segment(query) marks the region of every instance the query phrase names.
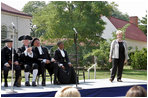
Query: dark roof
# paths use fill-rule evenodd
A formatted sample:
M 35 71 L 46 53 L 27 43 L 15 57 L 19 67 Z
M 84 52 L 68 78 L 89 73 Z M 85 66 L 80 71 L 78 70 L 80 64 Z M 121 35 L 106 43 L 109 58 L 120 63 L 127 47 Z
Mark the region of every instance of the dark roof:
M 2 11 L 14 14 L 25 16 L 32 17 L 32 16 L 18 10 L 7 5 L 1 2 L 1 11 Z
M 127 29 L 125 33 L 125 37 L 131 39 L 141 41 L 147 42 L 147 38 L 143 31 L 139 29 L 136 25 L 133 24 L 128 21 L 127 21 L 113 17 L 110 17 L 109 19 L 114 26 L 118 29 L 123 27 L 124 26 L 129 23 L 130 25 Z

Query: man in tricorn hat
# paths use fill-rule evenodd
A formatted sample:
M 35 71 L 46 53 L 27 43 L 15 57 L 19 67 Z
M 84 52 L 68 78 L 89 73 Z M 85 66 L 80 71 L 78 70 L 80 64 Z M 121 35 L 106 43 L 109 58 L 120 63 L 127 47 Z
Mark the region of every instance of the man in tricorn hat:
M 58 68 L 57 62 L 56 64 L 55 61 L 53 58 L 51 58 L 49 53 L 48 52 L 47 48 L 44 47 L 40 45 L 40 40 L 38 38 L 34 38 L 31 45 L 33 46 L 33 51 L 35 52 L 38 59 L 37 62 L 39 66 L 39 74 L 42 74 L 42 86 L 46 86 L 46 81 L 45 74 L 46 68 L 51 76 L 54 72 L 54 84 L 58 84 L 58 81 L 56 80 L 58 72 L 57 68 Z
M 32 71 L 33 75 L 32 84 L 32 86 L 36 86 L 36 82 L 35 82 L 37 74 L 38 74 L 38 65 L 35 63 L 36 59 L 35 53 L 32 51 L 32 47 L 29 47 L 30 41 L 31 39 L 32 41 L 32 37 L 28 35 L 22 35 L 24 36 L 20 36 L 18 40 L 21 41 L 22 41 L 23 45 L 22 47 L 18 48 L 18 52 L 17 52 L 19 57 L 19 61 L 21 65 L 23 65 L 25 73 L 25 86 L 30 86 L 29 77 L 30 72 Z
M 5 45 L 1 50 L 1 64 L 3 65 L 1 65 L 4 72 L 4 87 L 8 87 L 8 86 L 7 80 L 8 76 L 9 69 L 10 71 L 12 67 L 12 63 L 13 61 L 14 66 L 13 69 L 14 67 L 15 73 L 15 79 L 14 86 L 20 87 L 21 85 L 18 84 L 18 80 L 21 75 L 21 68 L 18 61 L 18 56 L 15 49 L 12 48 L 12 46 L 13 40 L 9 39 L 6 39 L 2 41 L 2 42 L 6 43 L 6 47 Z M 14 52 L 14 60 L 12 61 L 12 49 Z

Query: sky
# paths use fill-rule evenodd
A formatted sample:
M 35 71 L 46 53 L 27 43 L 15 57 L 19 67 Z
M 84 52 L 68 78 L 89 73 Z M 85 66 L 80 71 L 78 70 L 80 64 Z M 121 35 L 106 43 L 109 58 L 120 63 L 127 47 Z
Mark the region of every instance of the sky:
M 141 19 L 146 15 L 147 5 L 148 1 L 146 0 L 105 0 L 109 2 L 109 3 L 113 1 L 119 5 L 118 8 L 122 13 L 126 13 L 130 16 L 137 16 Z M 2 0 L 0 1 L 8 5 L 21 11 L 22 11 L 23 6 L 29 1 L 31 1 L 29 0 Z M 50 0 L 39 0 L 42 1 L 46 1 L 46 3 L 50 2 L 48 1 Z M 36 1 L 38 0 L 30 0 L 32 1 Z

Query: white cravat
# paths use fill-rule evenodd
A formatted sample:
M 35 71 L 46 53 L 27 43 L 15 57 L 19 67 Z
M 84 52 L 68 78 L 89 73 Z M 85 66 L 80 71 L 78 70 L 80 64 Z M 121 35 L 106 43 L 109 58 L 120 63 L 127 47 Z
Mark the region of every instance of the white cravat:
M 29 46 L 25 46 L 25 49 L 29 48 L 27 47 Z
M 6 66 L 8 63 L 7 61 L 4 65 Z M 10 50 L 12 49 L 8 47 L 9 51 Z
M 65 54 L 63 50 L 59 49 L 61 53 L 62 57 L 65 57 Z
M 65 56 L 64 50 L 61 50 L 59 47 L 59 49 L 61 53 L 62 57 L 66 57 Z M 59 66 L 63 66 L 63 64 L 59 64 Z M 68 64 L 71 64 L 71 62 L 68 62 Z
M 28 46 L 25 46 L 25 49 L 24 53 L 26 57 L 27 55 L 32 58 L 33 58 L 33 52 L 31 50 L 31 53 L 29 53 L 27 52 Z
M 43 51 L 40 45 L 39 47 L 37 47 L 40 55 L 44 54 L 43 53 Z M 46 63 L 46 59 L 43 59 L 43 62 Z
M 7 46 L 10 51 L 12 49 Z
M 37 47 L 40 54 L 41 56 L 43 54 L 41 46 Z

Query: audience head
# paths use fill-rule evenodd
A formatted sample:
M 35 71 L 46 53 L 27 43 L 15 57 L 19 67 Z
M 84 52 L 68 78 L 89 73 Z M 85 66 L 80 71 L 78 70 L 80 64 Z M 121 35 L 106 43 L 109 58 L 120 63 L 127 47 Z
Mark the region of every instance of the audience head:
M 130 88 L 126 94 L 126 97 L 146 97 L 147 96 L 147 92 L 146 91 L 143 87 L 139 86 L 134 86 Z
M 62 87 L 64 88 L 59 89 L 55 95 L 55 97 L 80 97 L 80 95 L 79 91 L 75 88 L 68 86 L 66 87 Z
M 60 40 L 57 44 L 57 45 L 60 49 L 64 49 L 64 43 L 61 41 Z

